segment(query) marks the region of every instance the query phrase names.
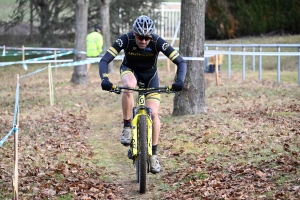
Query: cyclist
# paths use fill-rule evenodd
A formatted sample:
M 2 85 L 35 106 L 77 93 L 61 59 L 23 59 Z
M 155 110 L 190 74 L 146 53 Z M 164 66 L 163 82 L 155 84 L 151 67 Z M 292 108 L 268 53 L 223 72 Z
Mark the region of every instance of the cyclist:
M 155 34 L 155 25 L 152 19 L 145 15 L 141 15 L 133 22 L 133 31 L 122 35 L 115 42 L 107 51 L 99 63 L 99 72 L 102 80 L 101 85 L 103 90 L 111 90 L 113 84 L 109 81 L 108 74 L 108 65 L 117 55 L 122 50 L 124 50 L 125 56 L 120 67 L 120 73 L 122 84 L 128 87 L 135 87 L 139 81 L 142 81 L 146 87 L 150 88 L 159 86 L 159 81 L 157 67 L 157 61 L 159 52 L 161 52 L 177 65 L 176 79 L 172 86 L 172 91 L 180 91 L 183 89 L 186 72 L 186 63 L 177 51 L 172 47 L 161 37 Z M 153 156 L 149 157 L 150 165 L 150 171 L 153 173 L 158 173 L 161 167 L 159 163 L 156 151 L 157 151 L 158 142 L 160 130 L 160 121 L 158 113 L 160 101 L 160 94 L 154 92 L 146 96 L 146 106 L 152 109 L 153 130 L 152 145 Z M 122 98 L 122 104 L 124 127 L 121 136 L 121 143 L 126 146 L 131 145 L 131 127 L 132 109 L 134 105 L 134 99 L 132 91 L 123 91 Z

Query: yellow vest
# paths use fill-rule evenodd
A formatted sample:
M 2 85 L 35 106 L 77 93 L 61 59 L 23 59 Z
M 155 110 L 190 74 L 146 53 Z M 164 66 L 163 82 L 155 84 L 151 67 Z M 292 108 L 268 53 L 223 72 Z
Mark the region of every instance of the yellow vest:
M 89 33 L 86 38 L 86 52 L 88 57 L 95 57 L 102 53 L 103 41 L 103 37 L 99 32 L 95 31 L 94 31 L 90 33 Z

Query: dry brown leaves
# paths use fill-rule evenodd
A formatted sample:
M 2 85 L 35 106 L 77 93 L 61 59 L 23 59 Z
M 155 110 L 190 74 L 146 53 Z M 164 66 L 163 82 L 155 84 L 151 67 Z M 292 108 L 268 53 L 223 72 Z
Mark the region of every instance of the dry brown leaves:
M 163 199 L 222 199 L 226 200 L 249 199 L 300 199 L 300 159 L 299 155 L 300 143 L 299 137 L 300 133 L 300 103 L 294 99 L 284 98 L 278 104 L 272 96 L 265 95 L 261 100 L 256 98 L 255 95 L 247 97 L 243 96 L 241 88 L 225 93 L 221 90 L 210 94 L 207 99 L 209 112 L 206 116 L 198 117 L 193 116 L 177 121 L 179 125 L 162 124 L 162 131 L 170 137 L 174 132 L 177 136 L 172 143 L 176 142 L 179 138 L 188 137 L 195 147 L 202 149 L 202 153 L 186 153 L 184 146 L 174 151 L 175 144 L 167 144 L 164 155 L 169 155 L 169 159 L 176 160 L 179 168 L 168 171 L 163 177 L 165 183 L 173 186 L 175 190 L 164 193 Z M 243 88 L 255 92 L 255 87 Z M 188 162 L 187 166 L 180 165 L 184 162 Z M 270 87 L 271 91 L 276 89 Z
M 92 166 L 86 161 L 93 157 L 93 152 L 86 142 L 89 135 L 89 125 L 87 121 L 86 113 L 82 110 L 78 113 L 59 109 L 54 107 L 51 111 L 42 112 L 40 116 L 34 118 L 28 115 L 27 120 L 22 120 L 20 127 L 20 133 L 19 162 L 19 196 L 23 199 L 58 199 L 55 197 L 71 194 L 74 199 L 113 199 L 117 198 L 120 192 L 120 186 L 113 183 L 106 183 L 99 178 L 108 171 L 104 168 L 100 168 L 96 166 Z M 2 153 L 2 160 L 1 169 L 12 169 L 12 151 L 4 151 L 4 156 Z M 1 173 L 0 180 L 4 182 L 3 187 L 7 188 L 6 195 L 12 194 L 11 179 L 8 175 L 12 173 L 7 170 L 6 174 Z M 13 141 L 7 141 L 8 145 Z

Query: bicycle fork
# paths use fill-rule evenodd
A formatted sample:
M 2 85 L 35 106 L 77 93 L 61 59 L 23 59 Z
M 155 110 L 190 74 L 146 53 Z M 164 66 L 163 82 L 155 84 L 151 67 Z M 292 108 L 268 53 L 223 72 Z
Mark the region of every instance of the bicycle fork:
M 145 115 L 147 120 L 147 142 L 148 156 L 152 156 L 152 125 L 153 123 L 151 117 L 151 112 L 152 114 L 151 108 L 147 108 L 145 105 L 145 101 L 144 100 L 145 98 L 143 94 L 142 96 L 144 97 L 139 97 L 144 99 L 141 99 L 143 100 L 139 99 L 139 104 L 143 104 L 141 105 L 133 108 L 133 112 L 132 129 L 132 156 L 136 158 L 137 158 L 138 154 L 138 141 L 139 137 L 138 135 L 143 133 L 138 133 L 139 116 L 141 115 Z
M 132 121 L 132 156 L 136 157 L 138 153 L 138 133 L 137 134 L 138 126 L 138 120 L 140 115 L 145 115 L 145 113 L 141 112 L 143 113 L 140 113 L 136 114 Z M 148 155 L 151 156 L 152 156 L 152 120 L 147 114 L 146 116 L 148 129 L 147 127 L 147 134 L 148 142 L 147 140 L 148 146 Z M 139 134 L 143 134 L 144 133 L 139 133 Z

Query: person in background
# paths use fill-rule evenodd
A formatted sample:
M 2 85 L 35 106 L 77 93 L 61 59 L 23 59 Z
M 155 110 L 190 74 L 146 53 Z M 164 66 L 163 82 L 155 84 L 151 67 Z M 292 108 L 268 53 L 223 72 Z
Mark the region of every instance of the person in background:
M 102 54 L 103 42 L 103 36 L 102 36 L 100 27 L 97 25 L 94 26 L 94 31 L 93 31 L 87 35 L 86 40 L 86 53 L 88 58 L 94 58 L 100 56 L 101 52 Z M 89 71 L 90 67 L 91 64 L 89 62 L 87 65 L 87 72 Z
M 210 57 L 209 58 L 209 66 L 208 73 L 215 73 L 216 61 L 216 56 L 212 56 Z M 218 72 L 220 73 L 221 66 L 222 64 L 223 56 L 222 54 L 218 54 L 217 56 L 218 60 Z
M 208 73 L 209 69 L 208 59 L 210 58 L 205 57 L 204 62 L 204 72 L 207 73 Z
M 149 16 L 141 15 L 133 22 L 133 30 L 119 37 L 111 47 L 107 51 L 99 63 L 99 73 L 102 80 L 101 85 L 103 90 L 111 91 L 113 84 L 109 81 L 108 74 L 108 65 L 118 54 L 122 50 L 124 50 L 125 56 L 120 67 L 120 74 L 122 83 L 124 86 L 133 88 L 136 87 L 138 82 L 143 81 L 146 88 L 159 87 L 159 82 L 157 66 L 158 53 L 161 52 L 177 65 L 177 70 L 175 82 L 172 85 L 172 91 L 182 91 L 187 68 L 186 63 L 179 53 L 162 38 L 158 35 L 155 34 L 155 26 L 153 21 Z M 152 139 L 152 155 L 149 159 L 150 165 L 150 172 L 154 174 L 160 172 L 161 167 L 158 160 L 157 151 L 160 128 L 159 110 L 160 100 L 160 94 L 155 92 L 146 95 L 146 106 L 152 109 L 153 130 Z M 126 146 L 130 145 L 132 137 L 131 129 L 132 109 L 134 105 L 134 99 L 132 91 L 123 91 L 121 104 L 122 103 L 124 127 L 121 136 L 121 143 Z

